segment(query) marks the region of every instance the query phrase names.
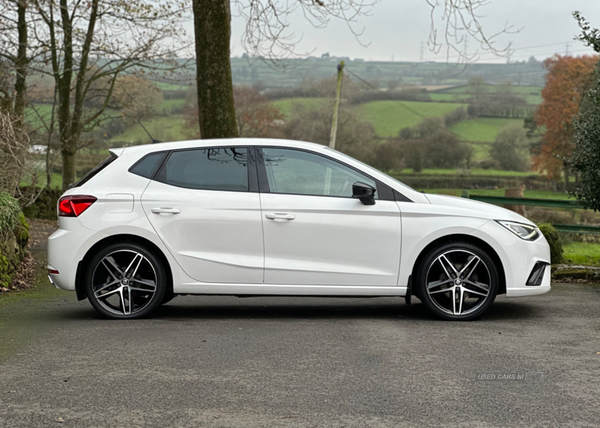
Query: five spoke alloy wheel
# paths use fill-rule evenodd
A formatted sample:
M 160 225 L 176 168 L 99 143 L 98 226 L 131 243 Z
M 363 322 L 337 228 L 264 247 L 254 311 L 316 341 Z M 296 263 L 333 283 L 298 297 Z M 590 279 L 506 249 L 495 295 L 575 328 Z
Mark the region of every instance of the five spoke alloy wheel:
M 433 250 L 425 257 L 417 275 L 419 297 L 434 313 L 442 318 L 450 320 L 469 320 L 480 316 L 491 304 L 494 300 L 498 291 L 499 277 L 495 264 L 485 252 L 476 246 L 466 243 L 452 243 Z
M 166 289 L 166 277 L 161 262 L 150 252 L 137 244 L 116 244 L 106 248 L 95 256 L 89 265 L 88 275 L 86 283 L 87 289 L 87 295 L 94 308 L 107 317 L 121 319 L 140 318 L 150 313 L 163 302 Z

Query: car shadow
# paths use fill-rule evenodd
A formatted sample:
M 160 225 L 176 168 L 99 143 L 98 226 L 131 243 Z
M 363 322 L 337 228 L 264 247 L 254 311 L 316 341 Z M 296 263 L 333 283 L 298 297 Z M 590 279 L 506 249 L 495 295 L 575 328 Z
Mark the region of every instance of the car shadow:
M 372 319 L 440 321 L 445 322 L 435 316 L 416 297 L 411 305 L 406 305 L 403 300 L 395 298 L 372 299 L 324 298 L 263 298 L 251 299 L 220 298 L 220 302 L 216 303 L 207 298 L 200 302 L 190 302 L 189 298 L 181 297 L 174 300 L 158 308 L 148 319 L 168 321 L 223 319 L 324 319 Z M 483 316 L 474 321 L 486 321 L 532 319 L 544 317 L 543 307 L 525 303 L 515 303 L 511 301 L 500 301 L 494 303 Z M 101 320 L 106 319 L 87 304 L 81 301 L 84 306 L 79 309 L 64 312 L 61 318 L 72 320 Z M 302 302 L 294 303 L 294 299 L 302 299 Z

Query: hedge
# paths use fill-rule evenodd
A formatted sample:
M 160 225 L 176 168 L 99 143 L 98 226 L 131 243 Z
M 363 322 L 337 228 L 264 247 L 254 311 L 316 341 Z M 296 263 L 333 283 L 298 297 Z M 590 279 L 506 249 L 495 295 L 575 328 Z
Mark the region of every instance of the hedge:
M 4 192 L 0 192 L 0 289 L 7 288 L 11 288 L 12 279 L 25 255 L 29 236 L 29 227 L 18 203 L 12 196 Z

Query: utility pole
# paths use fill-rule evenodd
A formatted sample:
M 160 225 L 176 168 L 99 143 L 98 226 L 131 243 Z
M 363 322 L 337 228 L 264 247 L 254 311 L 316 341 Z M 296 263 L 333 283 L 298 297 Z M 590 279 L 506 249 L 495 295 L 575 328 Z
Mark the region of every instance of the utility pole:
M 343 77 L 344 61 L 341 61 L 337 67 L 338 72 L 337 81 L 336 97 L 334 107 L 334 111 L 331 130 L 329 148 L 335 149 L 338 122 L 339 108 L 340 101 L 341 97 L 342 83 Z

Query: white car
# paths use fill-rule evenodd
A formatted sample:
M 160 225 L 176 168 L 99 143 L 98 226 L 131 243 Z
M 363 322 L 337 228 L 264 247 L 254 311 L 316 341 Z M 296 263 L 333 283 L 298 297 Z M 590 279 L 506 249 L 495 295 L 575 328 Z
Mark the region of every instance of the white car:
M 417 297 L 436 315 L 447 320 L 467 320 L 480 316 L 500 293 L 510 297 L 544 294 L 550 290 L 550 249 L 544 237 L 533 223 L 512 211 L 467 199 L 420 193 L 373 168 L 325 146 L 295 141 L 263 139 L 224 139 L 155 144 L 110 150 L 112 155 L 66 192 L 58 202 L 59 228 L 48 240 L 49 279 L 59 288 L 76 291 L 80 300 L 88 298 L 94 308 L 107 317 L 125 319 L 145 316 L 176 295 L 191 294 L 201 295 L 352 296 L 382 296 Z

